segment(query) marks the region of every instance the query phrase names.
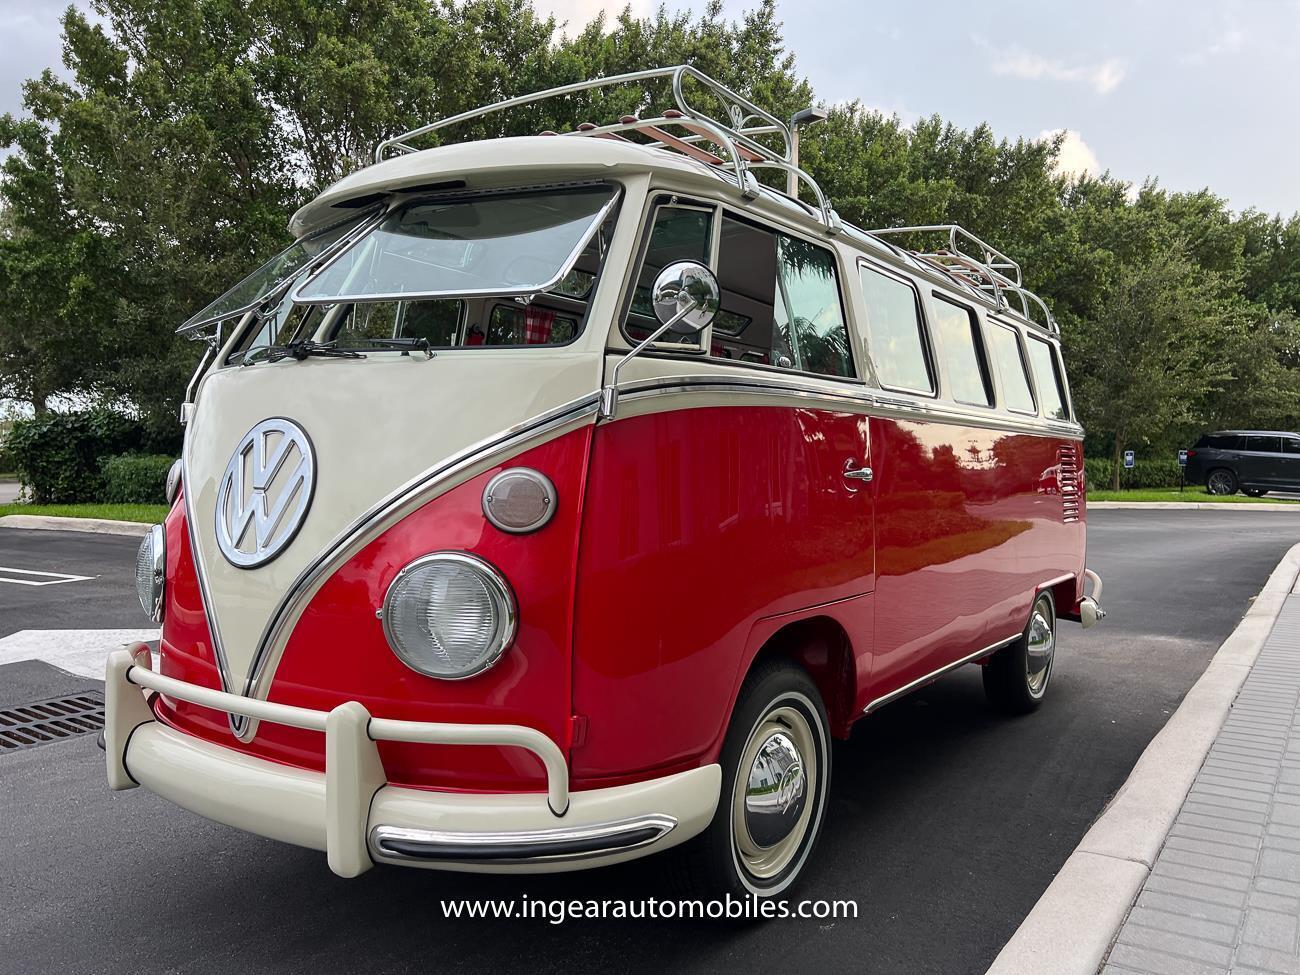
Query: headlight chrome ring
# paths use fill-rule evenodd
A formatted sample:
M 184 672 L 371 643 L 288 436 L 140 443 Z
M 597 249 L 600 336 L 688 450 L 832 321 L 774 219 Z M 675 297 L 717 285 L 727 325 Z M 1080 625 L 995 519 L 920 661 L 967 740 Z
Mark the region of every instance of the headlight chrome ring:
M 136 576 L 137 594 L 144 612 L 155 622 L 160 622 L 163 615 L 163 600 L 165 585 L 165 540 L 163 525 L 152 525 L 142 542 L 137 553 Z
M 387 591 L 380 615 L 385 636 L 395 655 L 408 667 L 422 674 L 444 680 L 462 680 L 476 676 L 495 665 L 512 643 L 517 627 L 516 601 L 506 581 L 497 569 L 483 559 L 465 552 L 444 551 L 428 554 L 408 564 L 394 578 Z

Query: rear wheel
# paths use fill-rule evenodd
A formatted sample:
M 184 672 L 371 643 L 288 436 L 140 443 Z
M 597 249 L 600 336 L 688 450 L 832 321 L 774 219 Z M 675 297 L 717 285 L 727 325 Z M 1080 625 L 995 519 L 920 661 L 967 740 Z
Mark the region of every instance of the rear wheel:
M 1022 714 L 1035 710 L 1044 698 L 1052 673 L 1055 649 L 1056 616 L 1053 597 L 1046 591 L 1039 594 L 1035 600 L 1025 632 L 1013 643 L 996 652 L 983 668 L 983 683 L 987 698 L 994 707 L 1007 713 Z
M 1215 495 L 1230 495 L 1236 493 L 1238 486 L 1238 481 L 1236 475 L 1228 469 L 1220 468 L 1211 471 L 1207 477 L 1206 485 L 1208 493 Z
M 678 878 L 689 895 L 712 897 L 776 896 L 797 882 L 822 828 L 830 778 L 829 722 L 818 690 L 804 670 L 785 660 L 761 665 L 745 679 L 721 754 L 723 777 L 718 807 L 708 829 L 677 851 Z

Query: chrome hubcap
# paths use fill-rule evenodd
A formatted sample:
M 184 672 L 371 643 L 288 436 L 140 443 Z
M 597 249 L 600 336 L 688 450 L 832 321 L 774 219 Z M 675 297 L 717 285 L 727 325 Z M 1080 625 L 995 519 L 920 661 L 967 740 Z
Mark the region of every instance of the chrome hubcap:
M 732 825 L 735 848 L 740 865 L 751 875 L 760 879 L 775 877 L 795 858 L 809 829 L 815 804 L 809 800 L 819 786 L 813 730 L 801 711 L 784 705 L 774 709 L 758 723 L 742 753 L 732 799 Z
M 1041 697 L 1045 690 L 1049 679 L 1054 656 L 1055 640 L 1050 611 L 1040 602 L 1035 608 L 1029 627 L 1026 661 L 1028 689 L 1033 697 Z
M 784 732 L 775 732 L 762 743 L 750 767 L 745 797 L 745 823 L 749 835 L 759 848 L 769 848 L 788 836 L 794 829 L 800 817 L 806 799 L 803 760 L 792 739 Z

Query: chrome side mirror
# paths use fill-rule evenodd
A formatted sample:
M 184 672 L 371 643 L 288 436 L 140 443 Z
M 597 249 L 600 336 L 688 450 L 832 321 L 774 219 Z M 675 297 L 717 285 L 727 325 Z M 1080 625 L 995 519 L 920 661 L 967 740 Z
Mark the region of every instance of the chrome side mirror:
M 652 301 L 656 318 L 667 328 L 677 334 L 690 335 L 704 330 L 713 320 L 719 308 L 720 290 L 716 277 L 709 268 L 696 262 L 680 261 L 666 266 L 656 278 L 652 290 Z
M 693 261 L 680 261 L 666 266 L 656 277 L 651 294 L 655 316 L 661 323 L 657 329 L 633 348 L 614 366 L 610 382 L 601 389 L 599 412 L 600 419 L 612 419 L 616 412 L 620 371 L 628 362 L 670 330 L 679 335 L 691 335 L 701 332 L 711 324 L 719 308 L 720 290 L 716 277 L 708 267 Z

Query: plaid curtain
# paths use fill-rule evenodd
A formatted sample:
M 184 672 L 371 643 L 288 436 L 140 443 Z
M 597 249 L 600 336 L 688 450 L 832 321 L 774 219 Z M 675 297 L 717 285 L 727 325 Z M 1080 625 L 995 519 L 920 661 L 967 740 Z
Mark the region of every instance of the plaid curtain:
M 524 343 L 528 345 L 543 344 L 548 344 L 552 334 L 555 312 L 529 305 L 526 309 Z

